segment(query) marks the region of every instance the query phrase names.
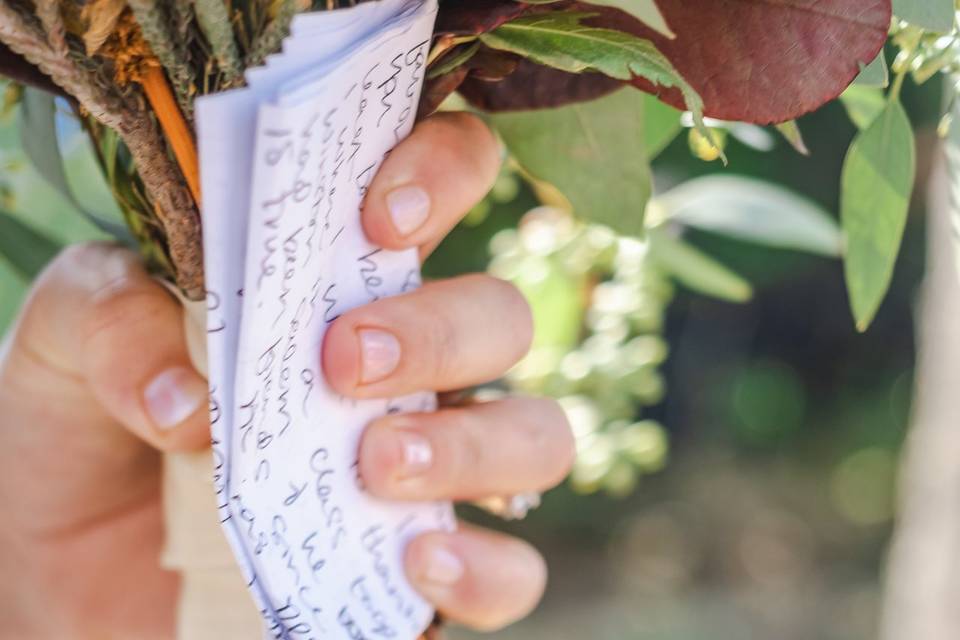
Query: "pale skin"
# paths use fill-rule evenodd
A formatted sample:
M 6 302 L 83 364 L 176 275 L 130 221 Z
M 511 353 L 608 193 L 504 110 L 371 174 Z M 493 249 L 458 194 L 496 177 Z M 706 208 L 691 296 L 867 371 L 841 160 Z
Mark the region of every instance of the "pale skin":
M 39 278 L 0 353 L 0 577 L 0 638 L 147 639 L 172 638 L 178 577 L 157 564 L 162 542 L 160 453 L 201 449 L 209 444 L 206 383 L 189 362 L 180 304 L 144 272 L 134 255 L 106 244 L 67 249 Z M 388 397 L 424 389 L 448 391 L 486 382 L 501 375 L 528 350 L 532 333 L 530 312 L 520 293 L 504 281 L 478 274 L 428 284 L 405 296 L 381 300 L 342 315 L 331 327 L 319 357 L 329 384 L 343 395 L 361 398 Z M 518 397 L 437 412 L 386 417 L 368 426 L 359 453 L 361 473 L 369 492 L 400 500 L 448 499 L 461 500 L 551 488 L 566 475 L 574 452 L 569 425 L 553 401 Z M 363 213 L 363 226 L 372 243 L 391 249 L 417 247 L 425 257 L 493 183 L 500 161 L 496 140 L 478 118 L 463 114 L 441 114 L 425 121 L 387 158 L 369 191 Z M 462 525 L 457 532 L 424 534 L 408 546 L 404 562 L 410 582 L 450 620 L 481 630 L 495 630 L 526 616 L 540 600 L 546 580 L 545 562 L 530 545 L 502 534 Z

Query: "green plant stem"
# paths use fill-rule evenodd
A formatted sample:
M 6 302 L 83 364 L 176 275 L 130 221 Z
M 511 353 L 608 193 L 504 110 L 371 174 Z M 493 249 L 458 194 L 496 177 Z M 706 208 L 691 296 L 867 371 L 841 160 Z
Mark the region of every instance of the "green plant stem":
M 199 214 L 177 166 L 167 151 L 166 143 L 154 121 L 139 101 L 116 95 L 97 85 L 67 57 L 58 54 L 48 43 L 36 24 L 32 22 L 7 0 L 0 0 L 0 41 L 36 66 L 76 99 L 95 119 L 118 132 L 128 147 L 151 201 L 153 211 L 164 230 L 167 249 L 174 267 L 174 276 L 181 289 L 192 299 L 202 298 L 204 292 L 200 223 Z
M 185 44 L 174 38 L 168 28 L 169 20 L 165 19 L 167 9 L 156 0 L 129 0 L 129 4 L 145 38 L 166 72 L 171 84 L 179 106 L 188 122 L 192 122 L 193 107 L 191 99 L 195 82 L 195 77 L 186 55 Z
M 899 100 L 901 91 L 906 77 L 906 71 L 904 70 L 896 74 L 889 93 L 889 99 L 892 101 Z
M 196 0 L 194 5 L 198 23 L 202 32 L 210 44 L 224 78 L 224 87 L 236 86 L 242 83 L 242 66 L 239 52 L 235 39 L 229 14 L 223 0 Z
M 255 40 L 250 51 L 248 52 L 246 62 L 247 67 L 260 66 L 268 55 L 278 50 L 284 38 L 289 34 L 290 24 L 297 10 L 297 0 L 283 0 L 278 13 Z

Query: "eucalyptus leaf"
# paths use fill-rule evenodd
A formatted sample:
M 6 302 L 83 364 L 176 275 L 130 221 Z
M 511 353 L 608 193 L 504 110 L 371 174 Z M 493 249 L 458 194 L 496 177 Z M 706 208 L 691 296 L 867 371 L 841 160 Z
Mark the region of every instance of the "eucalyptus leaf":
M 32 228 L 8 212 L 0 210 L 0 257 L 10 264 L 15 272 L 27 281 L 32 280 L 61 249 L 61 245 Z
M 643 129 L 644 145 L 648 159 L 653 160 L 672 142 L 683 129 L 681 112 L 662 102 L 654 96 L 643 93 Z
M 858 85 L 879 88 L 886 88 L 889 84 L 889 71 L 883 49 L 871 63 L 862 66 L 860 74 L 855 78 L 854 83 Z
M 954 260 L 958 275 L 960 277 L 960 96 L 954 87 L 951 101 L 952 105 L 950 113 L 952 120 L 947 130 L 943 146 L 947 163 L 951 200 L 950 205 L 950 217 L 952 228 L 951 238 L 954 245 Z
M 955 14 L 954 0 L 893 0 L 893 12 L 895 16 L 912 24 L 939 33 L 948 33 L 953 29 Z
M 624 234 L 639 235 L 643 230 L 643 214 L 652 189 L 649 162 L 645 152 L 644 111 L 647 98 L 644 94 L 628 87 L 598 100 L 534 112 L 520 112 L 493 114 L 491 120 L 513 156 L 532 178 L 552 184 L 566 197 L 578 217 L 607 225 Z
M 865 331 L 872 321 L 889 287 L 905 227 L 916 170 L 916 155 L 914 135 L 906 113 L 898 100 L 892 100 L 870 126 L 859 133 L 852 143 L 844 163 L 841 187 L 841 221 L 846 236 L 845 273 L 851 307 L 858 330 Z
M 869 126 L 884 109 L 886 105 L 886 99 L 882 91 L 876 88 L 858 85 L 851 85 L 840 97 L 840 101 L 844 106 L 851 120 L 857 128 L 864 129 Z
M 132 237 L 127 229 L 121 225 L 105 220 L 87 210 L 78 200 L 69 184 L 64 168 L 63 159 L 57 137 L 56 108 L 55 97 L 51 94 L 29 87 L 25 87 L 21 103 L 21 142 L 23 150 L 36 170 L 68 203 L 97 228 L 119 240 L 132 244 Z
M 591 15 L 581 12 L 554 12 L 517 18 L 479 37 L 487 46 L 524 56 L 538 63 L 574 73 L 592 70 L 627 82 L 635 76 L 640 76 L 664 88 L 676 87 L 682 92 L 687 109 L 692 113 L 698 126 L 702 126 L 703 101 L 700 97 L 652 42 L 625 32 L 582 25 L 580 20 Z
M 829 214 L 812 202 L 784 188 L 757 179 L 740 176 L 716 174 L 690 180 L 654 198 L 650 204 L 651 217 L 659 221 L 673 221 L 740 240 L 772 247 L 802 251 L 836 258 L 841 254 L 842 239 L 839 225 Z
M 798 124 L 794 119 L 789 121 L 775 125 L 775 127 L 781 134 L 798 153 L 807 156 L 811 154 L 804 140 Z
M 752 297 L 753 293 L 751 284 L 743 278 L 700 250 L 663 230 L 649 230 L 648 237 L 650 255 L 656 264 L 680 284 L 699 293 L 732 302 L 746 302 Z
M 593 4 L 610 6 L 618 8 L 631 14 L 648 26 L 659 33 L 670 38 L 674 38 L 675 34 L 667 23 L 662 13 L 654 0 L 594 0 Z

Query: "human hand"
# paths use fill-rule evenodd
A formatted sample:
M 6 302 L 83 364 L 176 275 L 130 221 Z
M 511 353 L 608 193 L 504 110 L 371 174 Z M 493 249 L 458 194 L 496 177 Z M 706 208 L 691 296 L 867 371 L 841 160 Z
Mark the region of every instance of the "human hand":
M 70 248 L 40 277 L 0 355 L 0 510 L 6 517 L 0 536 L 0 574 L 17 577 L 0 585 L 5 614 L 0 622 L 0 637 L 44 638 L 172 637 L 178 580 L 158 565 L 163 527 L 160 503 L 160 452 L 197 449 L 209 445 L 206 383 L 190 364 L 179 303 L 144 272 L 135 256 L 105 244 Z M 483 274 L 426 284 L 419 290 L 344 313 L 329 329 L 321 356 L 328 382 L 339 392 L 352 397 L 388 397 L 423 389 L 448 390 L 494 379 L 520 358 L 529 346 L 532 329 L 528 310 L 520 294 L 507 284 Z M 367 488 L 375 494 L 396 499 L 469 499 L 548 488 L 564 477 L 572 457 L 572 438 L 559 407 L 545 400 L 516 398 L 433 413 L 386 417 L 371 424 L 362 441 L 359 464 Z M 424 122 L 390 154 L 370 188 L 362 217 L 371 241 L 387 248 L 419 247 L 424 257 L 490 187 L 499 163 L 495 141 L 484 125 L 470 115 L 443 113 Z M 412 542 L 405 558 L 410 581 L 449 618 L 480 629 L 495 629 L 525 615 L 538 602 L 546 579 L 543 561 L 529 545 L 501 535 L 464 526 L 455 533 L 428 533 Z

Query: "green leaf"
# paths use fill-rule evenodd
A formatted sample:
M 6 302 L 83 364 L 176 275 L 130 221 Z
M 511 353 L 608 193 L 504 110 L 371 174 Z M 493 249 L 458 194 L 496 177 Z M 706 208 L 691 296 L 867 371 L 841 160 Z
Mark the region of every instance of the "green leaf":
M 28 281 L 32 280 L 55 255 L 63 248 L 56 242 L 27 225 L 11 214 L 0 210 L 0 254 L 21 277 Z
M 684 80 L 666 57 L 649 41 L 624 32 L 581 25 L 580 20 L 591 15 L 579 12 L 555 12 L 523 17 L 507 23 L 488 33 L 481 35 L 481 39 L 487 46 L 521 55 L 538 63 L 574 73 L 593 70 L 624 81 L 640 76 L 665 88 L 676 87 L 682 92 L 687 109 L 692 113 L 698 126 L 706 130 L 702 123 L 703 102 L 698 93 Z
M 852 85 L 841 95 L 840 99 L 846 110 L 851 120 L 858 129 L 866 129 L 884 109 L 886 105 L 886 99 L 882 91 L 876 88 L 857 85 Z
M 690 180 L 658 196 L 651 201 L 651 216 L 659 221 L 670 220 L 711 232 L 753 243 L 778 248 L 797 250 L 836 258 L 841 254 L 842 238 L 838 224 L 830 215 L 810 201 L 788 190 L 761 180 L 739 176 L 718 174 Z
M 676 37 L 664 17 L 654 0 L 594 0 L 593 4 L 616 7 L 631 14 L 651 28 L 667 37 L 672 38 Z
M 893 0 L 893 12 L 895 16 L 912 24 L 939 33 L 947 33 L 952 31 L 954 25 L 955 11 L 954 0 Z
M 947 163 L 947 169 L 946 173 L 949 178 L 950 202 L 950 221 L 952 228 L 951 239 L 953 243 L 954 263 L 960 277 L 960 98 L 957 87 L 951 82 L 949 92 L 951 107 L 941 127 L 947 127 L 942 132 L 944 139 L 943 146 Z
M 650 255 L 660 268 L 671 275 L 677 282 L 690 289 L 702 294 L 733 302 L 747 302 L 752 296 L 753 292 L 750 283 L 714 259 L 687 243 L 663 230 L 650 230 L 648 234 Z
M 133 240 L 128 230 L 123 226 L 104 220 L 85 209 L 76 197 L 68 182 L 57 137 L 55 97 L 51 94 L 29 87 L 25 87 L 21 103 L 21 144 L 25 153 L 39 174 L 74 208 L 97 228 L 119 240 L 131 244 Z
M 639 235 L 643 230 L 643 214 L 652 189 L 649 163 L 645 152 L 644 113 L 646 98 L 642 93 L 628 87 L 598 100 L 534 112 L 512 112 L 492 115 L 491 119 L 513 156 L 532 178 L 553 184 L 567 199 L 580 218 L 605 224 L 624 234 Z
M 907 116 L 900 102 L 893 99 L 869 127 L 859 133 L 852 143 L 844 163 L 841 188 L 841 221 L 846 236 L 845 273 L 851 306 L 858 330 L 865 331 L 872 321 L 888 289 L 901 243 L 915 178 L 916 152 L 913 132 Z
M 865 65 L 861 65 L 861 73 L 855 78 L 854 83 L 861 86 L 881 88 L 886 88 L 889 84 L 889 71 L 883 49 L 871 63 Z
M 791 120 L 775 125 L 777 130 L 790 144 L 797 152 L 808 157 L 810 152 L 804 140 L 799 126 L 795 120 Z
M 682 118 L 682 113 L 651 95 L 644 93 L 643 118 L 643 132 L 647 158 L 652 161 L 670 144 L 683 129 Z
M 454 70 L 468 61 L 476 54 L 480 47 L 479 41 L 475 41 L 451 53 L 440 59 L 436 64 L 432 66 L 427 74 L 427 79 L 432 79 L 446 74 Z

